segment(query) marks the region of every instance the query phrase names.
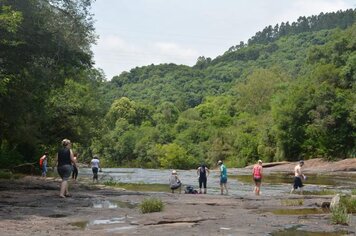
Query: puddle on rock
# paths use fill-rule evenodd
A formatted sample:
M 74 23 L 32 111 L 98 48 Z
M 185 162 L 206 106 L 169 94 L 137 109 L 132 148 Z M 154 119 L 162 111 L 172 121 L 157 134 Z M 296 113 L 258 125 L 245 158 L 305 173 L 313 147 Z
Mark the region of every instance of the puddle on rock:
M 70 223 L 70 225 L 77 227 L 83 230 L 86 228 L 89 223 L 89 221 L 80 221 L 76 222 Z
M 125 201 L 117 201 L 119 200 L 112 201 L 104 200 L 102 201 L 97 201 L 93 203 L 92 207 L 95 208 L 116 209 L 114 208 L 126 208 L 133 209 L 137 207 L 138 205 L 138 203 L 134 203 Z
M 140 191 L 161 192 L 169 192 L 171 191 L 168 185 L 169 184 L 157 184 L 137 183 L 126 183 L 109 181 L 104 183 L 106 185 L 116 187 L 123 188 L 127 190 L 134 191 Z
M 121 217 L 117 218 L 107 219 L 94 220 L 89 224 L 96 225 L 100 225 L 115 224 L 126 223 L 125 221 L 126 217 Z
M 137 226 L 125 226 L 121 227 L 117 227 L 113 228 L 107 230 L 107 232 L 112 232 L 110 233 L 124 231 L 132 229 L 137 228 Z
M 317 214 L 324 214 L 329 213 L 326 209 L 320 208 L 302 208 L 298 209 L 282 209 L 266 210 L 270 212 L 271 212 L 276 215 L 300 215 Z
M 127 217 L 116 217 L 118 218 L 104 219 L 100 219 L 89 221 L 79 221 L 70 223 L 70 225 L 77 227 L 83 230 L 87 228 L 88 226 L 93 225 L 103 225 L 118 224 L 122 224 L 127 223 L 126 220 Z

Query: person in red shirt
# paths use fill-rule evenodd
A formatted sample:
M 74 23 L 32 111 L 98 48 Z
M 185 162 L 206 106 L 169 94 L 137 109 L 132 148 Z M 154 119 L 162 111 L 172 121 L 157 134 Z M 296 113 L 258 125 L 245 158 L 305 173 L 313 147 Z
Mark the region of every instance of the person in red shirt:
M 254 165 L 252 172 L 252 176 L 255 183 L 255 186 L 254 191 L 255 195 L 260 195 L 260 189 L 262 178 L 263 167 L 262 166 L 262 161 L 260 160 L 258 160 L 258 163 Z

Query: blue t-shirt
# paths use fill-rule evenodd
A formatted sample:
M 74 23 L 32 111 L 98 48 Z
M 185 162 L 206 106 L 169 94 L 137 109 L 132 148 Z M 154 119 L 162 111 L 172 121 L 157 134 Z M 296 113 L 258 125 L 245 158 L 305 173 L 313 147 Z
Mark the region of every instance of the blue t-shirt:
M 221 177 L 222 178 L 227 178 L 227 169 L 223 163 L 220 167 Z

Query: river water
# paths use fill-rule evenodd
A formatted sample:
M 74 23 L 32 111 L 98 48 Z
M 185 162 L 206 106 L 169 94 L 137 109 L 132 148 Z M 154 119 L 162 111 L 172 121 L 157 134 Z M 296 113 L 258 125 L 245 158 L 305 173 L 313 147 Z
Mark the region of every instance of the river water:
M 120 168 L 103 168 L 103 172 L 99 172 L 99 181 L 104 182 L 106 181 L 129 184 L 138 184 L 136 189 L 134 188 L 130 190 L 142 191 L 139 186 L 145 186 L 145 191 L 150 191 L 150 186 L 152 186 L 152 191 L 163 191 L 169 192 L 168 181 L 171 174 L 171 170 L 163 169 Z M 326 190 L 344 193 L 351 193 L 351 189 L 356 189 L 356 172 L 338 172 L 327 174 L 309 174 L 304 182 L 305 186 L 303 191 L 315 193 Z M 265 171 L 261 189 L 261 194 L 265 196 L 278 196 L 288 194 L 292 188 L 293 178 L 292 173 L 282 172 L 270 172 Z M 233 168 L 228 170 L 228 187 L 230 195 L 243 196 L 253 195 L 254 184 L 251 175 L 251 170 L 244 168 Z M 198 190 L 198 179 L 196 170 L 177 170 L 179 178 L 181 179 L 183 186 L 191 185 Z M 211 170 L 208 179 L 208 194 L 220 194 L 219 179 L 219 170 Z M 80 168 L 78 177 L 91 178 L 92 173 L 90 168 Z M 153 187 L 160 184 L 160 190 Z

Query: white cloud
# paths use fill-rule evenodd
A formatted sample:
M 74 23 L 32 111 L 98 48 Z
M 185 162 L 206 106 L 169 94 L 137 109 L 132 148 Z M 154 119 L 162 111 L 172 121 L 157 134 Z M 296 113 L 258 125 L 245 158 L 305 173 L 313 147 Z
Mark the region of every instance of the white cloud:
M 115 75 L 119 74 L 123 71 L 127 71 L 134 67 L 152 64 L 169 63 L 183 64 L 194 65 L 199 54 L 195 49 L 189 48 L 175 43 L 163 42 L 149 42 L 145 43 L 133 41 L 130 42 L 118 36 L 112 35 L 102 36 L 93 48 L 95 58 L 96 66 L 103 69 L 109 80 Z
M 314 1 L 306 0 L 299 0 L 297 1 L 293 1 L 290 7 L 286 8 L 286 11 L 282 14 L 278 16 L 281 20 L 282 21 L 286 22 L 287 20 L 291 21 L 295 21 L 300 16 L 306 16 L 317 15 L 321 13 L 322 12 L 327 13 L 325 12 L 330 12 L 337 11 L 341 9 L 345 9 L 350 8 L 350 4 L 342 0 L 327 0 L 329 1 L 321 0 L 312 0 Z
M 189 60 L 189 61 L 193 59 L 195 60 L 199 55 L 199 53 L 194 49 L 184 47 L 175 43 L 163 42 L 158 42 L 154 44 L 154 49 L 158 49 L 157 50 L 161 55 L 162 56 L 174 58 L 179 59 Z

